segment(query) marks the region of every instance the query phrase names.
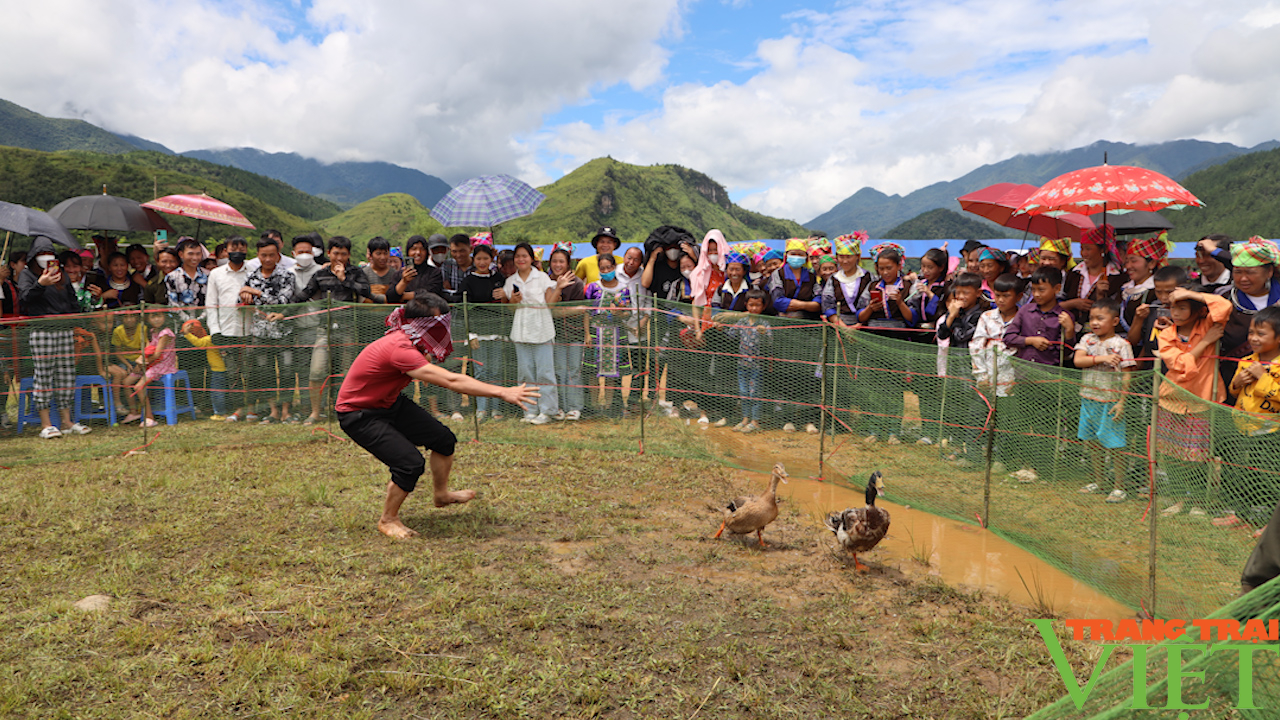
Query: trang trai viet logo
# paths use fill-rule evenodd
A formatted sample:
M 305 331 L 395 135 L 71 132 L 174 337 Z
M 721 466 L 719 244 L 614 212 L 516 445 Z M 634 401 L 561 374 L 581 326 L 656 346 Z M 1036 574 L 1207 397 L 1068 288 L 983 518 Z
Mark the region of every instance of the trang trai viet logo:
M 1071 700 L 1080 711 L 1094 690 L 1116 648 L 1127 647 L 1133 652 L 1132 695 L 1129 708 L 1139 710 L 1195 710 L 1209 708 L 1209 701 L 1193 704 L 1183 700 L 1184 690 L 1191 690 L 1191 683 L 1206 683 L 1206 671 L 1189 669 L 1187 665 L 1200 659 L 1202 655 L 1221 656 L 1237 669 L 1235 709 L 1265 709 L 1254 701 L 1254 653 L 1280 653 L 1280 645 L 1262 643 L 1280 641 L 1280 620 L 1253 619 L 1243 622 L 1233 619 L 1164 620 L 1103 620 L 1069 619 L 1064 622 L 1074 640 L 1092 640 L 1102 643 L 1102 653 L 1083 688 L 1078 683 L 1050 619 L 1030 620 L 1039 631 Z M 1149 693 L 1157 686 L 1147 686 L 1149 652 L 1155 643 L 1163 643 L 1166 676 L 1160 691 L 1166 694 L 1167 704 L 1155 707 L 1148 702 Z M 1226 685 L 1226 678 L 1208 678 L 1217 685 Z M 1178 720 L 1190 719 L 1190 712 L 1181 712 Z M 1266 664 L 1271 658 L 1261 658 Z M 1270 702 L 1272 709 L 1280 709 Z

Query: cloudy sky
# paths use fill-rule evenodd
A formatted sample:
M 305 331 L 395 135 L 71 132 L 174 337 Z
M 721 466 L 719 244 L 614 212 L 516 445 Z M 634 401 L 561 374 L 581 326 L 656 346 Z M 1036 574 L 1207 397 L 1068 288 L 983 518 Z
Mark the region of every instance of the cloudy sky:
M 1192 138 L 1251 145 L 1280 136 L 1280 2 L 1217 0 L 907 0 L 860 2 L 729 0 L 276 0 L 120 0 L 0 0 L 6 20 L 0 28 L 0 97 L 49 116 L 76 117 L 163 143 L 176 150 L 245 146 L 295 152 L 325 160 L 382 160 L 420 169 L 455 183 L 481 173 L 508 172 L 541 185 L 600 155 L 640 164 L 677 163 L 709 173 L 747 207 L 805 222 L 864 186 L 901 194 L 1013 155 L 1073 148 L 1101 139 L 1140 143 Z

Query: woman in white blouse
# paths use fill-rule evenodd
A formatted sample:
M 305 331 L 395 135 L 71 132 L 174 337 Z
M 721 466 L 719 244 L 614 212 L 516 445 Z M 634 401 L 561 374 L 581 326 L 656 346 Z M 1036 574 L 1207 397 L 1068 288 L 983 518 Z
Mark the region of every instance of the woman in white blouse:
M 555 338 L 555 329 L 552 315 L 548 305 L 560 302 L 561 292 L 574 278 L 573 273 L 566 273 L 555 282 L 544 272 L 536 267 L 534 250 L 527 242 L 515 246 L 515 272 L 507 278 L 504 287 L 505 302 L 521 306 L 514 314 L 510 338 L 516 349 L 518 382 L 538 385 L 541 393 L 537 413 L 527 412 L 523 420 L 535 424 L 545 424 L 560 411 L 554 362 L 553 342 Z

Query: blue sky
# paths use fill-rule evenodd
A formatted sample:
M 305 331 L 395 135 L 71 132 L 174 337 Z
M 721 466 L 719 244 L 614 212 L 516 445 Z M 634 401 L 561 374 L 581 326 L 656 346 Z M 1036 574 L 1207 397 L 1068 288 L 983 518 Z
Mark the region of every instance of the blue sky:
M 0 35 L 10 57 L 41 60 L 0 64 L 0 97 L 47 115 L 79 117 L 182 150 L 245 146 L 330 160 L 380 160 L 413 167 L 455 183 L 481 173 L 506 172 L 543 184 L 603 154 L 638 164 L 676 163 L 708 173 L 751 209 L 806 222 L 864 186 L 901 194 L 1014 155 L 1070 149 L 1102 139 L 1138 143 L 1194 138 L 1251 145 L 1280 135 L 1280 0 L 870 0 L 863 2 L 723 2 L 719 0 L 477 0 L 464 4 L 451 0 L 191 0 L 138 0 L 109 4 L 84 0 L 47 0 L 13 7 Z

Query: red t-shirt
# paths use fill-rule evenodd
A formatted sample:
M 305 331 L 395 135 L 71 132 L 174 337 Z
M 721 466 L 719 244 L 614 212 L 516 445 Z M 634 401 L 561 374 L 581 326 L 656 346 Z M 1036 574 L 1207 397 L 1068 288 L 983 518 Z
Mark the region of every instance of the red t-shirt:
M 396 332 L 384 336 L 370 344 L 361 352 L 353 363 L 343 382 L 335 405 L 338 412 L 346 412 L 370 408 L 386 409 L 390 407 L 412 379 L 406 374 L 428 364 L 428 360 L 414 345 L 404 332 Z

